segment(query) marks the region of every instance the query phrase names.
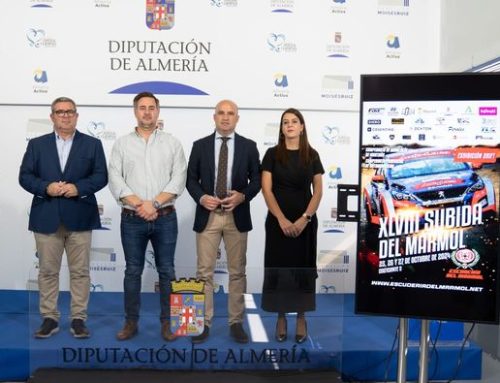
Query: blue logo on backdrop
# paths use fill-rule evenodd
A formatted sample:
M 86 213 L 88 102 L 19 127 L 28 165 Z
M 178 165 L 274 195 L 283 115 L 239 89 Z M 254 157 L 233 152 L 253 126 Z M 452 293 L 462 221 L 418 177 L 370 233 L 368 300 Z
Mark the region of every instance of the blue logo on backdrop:
M 88 133 L 94 137 L 99 138 L 104 133 L 105 127 L 105 123 L 101 122 L 90 121 L 87 127 L 87 129 Z
M 336 291 L 336 289 L 334 285 L 321 285 L 320 290 L 321 293 L 335 293 Z
M 38 29 L 30 28 L 27 33 L 27 37 L 29 45 L 36 48 L 40 47 L 45 37 L 45 31 L 41 29 Z
M 90 291 L 93 292 L 102 292 L 104 291 L 104 287 L 103 284 L 97 283 L 98 284 L 91 283 L 91 286 Z
M 342 177 L 342 171 L 340 167 L 332 166 L 329 169 L 328 176 L 329 174 L 329 178 L 334 179 L 341 179 Z
M 400 48 L 399 36 L 390 35 L 387 38 L 387 46 L 390 48 L 396 49 Z
M 267 41 L 271 51 L 276 52 L 280 52 L 285 42 L 285 35 L 283 34 L 279 34 L 271 33 L 268 38 Z
M 288 81 L 287 76 L 288 75 L 279 73 L 275 75 L 275 79 L 274 84 L 278 87 L 284 87 L 282 88 L 288 87 Z
M 34 71 L 34 81 L 38 83 L 46 83 L 48 82 L 48 78 L 47 73 L 45 70 L 38 69 Z
M 150 81 L 144 82 L 136 83 L 124 86 L 111 91 L 110 93 L 115 94 L 136 94 L 145 91 L 151 92 L 155 94 L 174 95 L 208 95 L 207 93 L 197 88 L 182 84 L 173 82 L 163 81 Z

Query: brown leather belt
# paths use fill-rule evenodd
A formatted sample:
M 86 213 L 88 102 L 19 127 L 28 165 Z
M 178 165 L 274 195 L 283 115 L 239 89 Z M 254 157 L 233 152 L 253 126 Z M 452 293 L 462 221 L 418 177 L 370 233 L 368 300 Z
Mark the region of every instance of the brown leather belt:
M 175 207 L 173 205 L 169 205 L 169 206 L 164 207 L 157 210 L 158 217 L 159 216 L 163 216 L 168 215 L 175 211 Z M 133 216 L 137 215 L 136 211 L 130 209 L 124 208 L 122 210 L 122 214 L 124 215 Z

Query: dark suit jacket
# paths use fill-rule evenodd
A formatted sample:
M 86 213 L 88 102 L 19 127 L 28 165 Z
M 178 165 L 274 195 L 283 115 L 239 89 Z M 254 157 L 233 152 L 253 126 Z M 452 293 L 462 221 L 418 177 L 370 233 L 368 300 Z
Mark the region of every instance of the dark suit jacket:
M 107 169 L 105 157 L 101 141 L 88 135 L 76 131 L 66 165 L 64 170 L 61 169 L 57 151 L 54 132 L 30 140 L 21 164 L 19 176 L 19 183 L 27 191 L 34 195 L 32 202 L 29 220 L 29 229 L 35 232 L 50 234 L 56 232 L 59 226 L 63 225 L 70 231 L 83 231 L 96 229 L 101 227 L 96 198 L 94 194 L 107 184 Z M 50 197 L 45 190 L 50 183 L 61 181 L 75 184 L 80 194 L 76 197 L 71 198 L 61 197 Z
M 232 166 L 231 183 L 232 189 L 245 194 L 245 201 L 236 207 L 233 211 L 236 227 L 241 232 L 246 232 L 252 230 L 252 226 L 249 203 L 259 191 L 261 186 L 259 153 L 255 142 L 235 133 L 233 168 Z M 199 203 L 200 199 L 204 194 L 213 195 L 215 178 L 215 160 L 214 147 L 215 133 L 194 142 L 189 159 L 187 174 L 187 190 L 197 204 L 193 231 L 202 232 L 207 224 L 210 212 Z

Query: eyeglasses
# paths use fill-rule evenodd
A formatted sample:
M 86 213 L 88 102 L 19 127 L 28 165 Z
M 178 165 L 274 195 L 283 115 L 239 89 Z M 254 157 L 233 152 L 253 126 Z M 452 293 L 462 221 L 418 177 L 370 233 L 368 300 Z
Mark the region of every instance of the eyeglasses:
M 65 116 L 72 117 L 76 115 L 76 110 L 71 110 L 71 109 L 69 110 L 55 110 L 53 113 L 59 117 Z

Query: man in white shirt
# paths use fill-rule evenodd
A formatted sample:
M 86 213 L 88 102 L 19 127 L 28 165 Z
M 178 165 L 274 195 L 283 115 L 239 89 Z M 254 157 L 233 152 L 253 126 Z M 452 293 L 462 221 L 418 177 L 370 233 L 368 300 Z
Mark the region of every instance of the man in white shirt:
M 134 113 L 137 120 L 137 125 L 133 132 L 117 140 L 113 147 L 109 167 L 109 184 L 111 192 L 122 208 L 121 221 L 121 238 L 126 264 L 124 283 L 125 326 L 117 334 L 117 340 L 128 340 L 137 334 L 140 306 L 141 280 L 145 262 L 145 254 L 149 240 L 154 250 L 155 265 L 159 275 L 161 335 L 167 341 L 175 340 L 176 336 L 170 331 L 170 306 L 171 280 L 175 280 L 174 257 L 178 230 L 176 213 L 174 203 L 185 187 L 187 166 L 183 150 L 179 141 L 171 135 L 158 129 L 157 124 L 160 110 L 159 101 L 151 92 L 138 93 L 134 99 Z

